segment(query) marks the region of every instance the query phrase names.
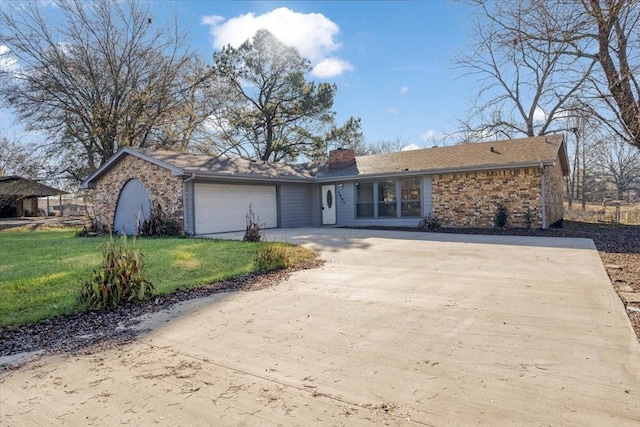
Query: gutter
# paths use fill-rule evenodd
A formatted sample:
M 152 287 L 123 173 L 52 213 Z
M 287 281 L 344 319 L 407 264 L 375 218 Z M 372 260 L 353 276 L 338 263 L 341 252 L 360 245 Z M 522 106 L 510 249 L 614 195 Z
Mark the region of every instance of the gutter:
M 505 164 L 496 164 L 476 166 L 472 165 L 468 166 L 453 168 L 426 169 L 418 170 L 402 170 L 371 174 L 333 176 L 316 178 L 316 177 L 309 179 L 313 182 L 317 182 L 321 183 L 325 182 L 352 181 L 389 177 L 426 175 L 473 172 L 479 172 L 484 171 L 538 167 L 541 165 L 553 165 L 554 161 L 549 160 L 537 162 L 525 162 Z
M 187 183 L 194 180 L 196 177 L 195 173 L 192 173 L 190 177 L 182 181 L 182 187 L 183 209 L 183 224 L 185 231 L 188 235 L 187 228 L 188 223 L 186 218 L 190 218 L 191 208 L 187 209 Z M 195 226 L 193 232 L 192 234 L 195 234 Z
M 546 206 L 545 181 L 544 163 L 540 161 L 541 180 L 541 207 L 542 211 L 541 215 L 542 223 L 542 229 L 547 229 Z
M 316 177 L 295 177 L 279 175 L 273 176 L 260 176 L 240 174 L 229 174 L 214 172 L 194 172 L 186 170 L 186 172 L 191 173 L 191 177 L 205 179 L 214 179 L 218 181 L 232 181 L 239 182 L 237 181 L 269 183 L 272 184 L 282 182 L 303 183 L 316 182 Z M 189 178 L 190 181 L 193 178 Z

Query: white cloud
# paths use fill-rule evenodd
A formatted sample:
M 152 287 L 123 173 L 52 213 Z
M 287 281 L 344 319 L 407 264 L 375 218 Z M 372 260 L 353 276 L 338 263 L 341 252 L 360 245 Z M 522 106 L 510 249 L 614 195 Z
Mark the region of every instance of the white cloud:
M 425 132 L 421 134 L 420 135 L 420 139 L 423 141 L 431 141 L 441 139 L 446 135 L 444 133 L 431 129 L 430 129 Z
M 202 16 L 201 19 L 201 24 L 203 25 L 207 25 L 214 26 L 220 23 L 220 22 L 224 21 L 224 17 L 216 15 L 211 15 L 207 16 Z
M 569 109 L 557 109 L 554 115 L 555 118 L 561 118 L 565 119 L 572 118 L 576 116 L 577 112 Z
M 385 110 L 386 112 L 386 113 L 395 115 L 400 114 L 400 110 L 398 108 L 392 107 L 390 107 Z
M 409 151 L 416 150 L 424 148 L 416 144 L 413 143 L 402 147 L 400 151 Z
M 219 16 L 205 16 L 201 18 L 202 24 L 211 26 L 210 32 L 213 37 L 213 47 L 218 50 L 227 45 L 237 47 L 254 36 L 259 29 L 267 29 L 278 39 L 285 44 L 296 48 L 302 56 L 310 61 L 314 70 L 313 74 L 319 77 L 330 77 L 353 70 L 353 66 L 344 60 L 330 55 L 340 48 L 340 43 L 336 41 L 339 31 L 338 25 L 320 13 L 297 13 L 285 7 L 281 7 L 260 15 L 249 13 L 226 20 Z
M 0 45 L 0 70 L 7 72 L 15 72 L 19 70 L 19 66 L 16 58 L 12 54 L 8 46 L 4 45 Z
M 58 6 L 58 5 L 55 0 L 39 0 L 39 4 L 40 2 L 43 6 L 48 7 L 57 8 Z
M 323 60 L 319 63 L 314 66 L 312 70 L 312 74 L 317 77 L 321 78 L 325 78 L 332 77 L 339 75 L 346 71 L 353 71 L 353 66 L 347 62 L 343 60 L 336 58 L 329 57 Z
M 545 121 L 547 118 L 547 114 L 542 108 L 538 107 L 536 107 L 533 114 L 533 118 L 534 122 L 538 122 Z
M 405 94 L 409 91 L 409 87 L 405 86 L 402 86 L 400 90 L 401 94 Z

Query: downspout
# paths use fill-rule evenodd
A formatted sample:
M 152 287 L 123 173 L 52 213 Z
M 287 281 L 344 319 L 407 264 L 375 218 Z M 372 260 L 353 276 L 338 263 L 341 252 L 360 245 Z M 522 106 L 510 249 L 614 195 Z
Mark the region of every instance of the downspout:
M 542 229 L 547 229 L 546 210 L 546 204 L 545 183 L 545 179 L 544 166 L 543 162 L 540 162 L 541 180 L 541 207 L 542 211 L 541 215 L 542 223 Z
M 183 223 L 185 230 L 184 230 L 188 235 L 187 227 L 190 223 L 190 213 L 191 209 L 187 210 L 187 183 L 195 179 L 195 173 L 192 173 L 190 177 L 183 181 Z M 190 234 L 195 234 L 195 224 L 193 224 L 193 233 Z M 189 220 L 187 223 L 187 218 L 189 218 Z

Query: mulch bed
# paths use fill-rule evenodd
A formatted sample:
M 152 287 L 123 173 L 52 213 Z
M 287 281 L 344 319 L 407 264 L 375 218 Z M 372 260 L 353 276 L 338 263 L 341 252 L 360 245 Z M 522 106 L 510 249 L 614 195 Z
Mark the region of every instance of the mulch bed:
M 0 328 L 0 357 L 27 352 L 43 351 L 47 353 L 59 353 L 63 352 L 78 353 L 93 353 L 134 340 L 139 332 L 133 327 L 141 321 L 136 319 L 142 315 L 159 311 L 188 300 L 205 297 L 224 292 L 241 291 L 254 291 L 272 286 L 286 279 L 292 271 L 315 268 L 323 264 L 322 260 L 316 259 L 291 268 L 259 274 L 252 274 L 216 283 L 207 286 L 180 291 L 170 295 L 156 296 L 147 301 L 133 303 L 103 311 L 92 311 L 51 319 L 31 325 L 12 329 Z M 0 371 L 18 367 L 0 365 Z
M 28 326 L 11 329 L 0 328 L 0 356 L 43 350 L 47 353 L 70 352 L 94 352 L 133 340 L 136 336 L 135 319 L 144 314 L 160 311 L 179 302 L 229 291 L 251 291 L 271 286 L 285 279 L 291 271 L 317 267 L 323 263 L 319 259 L 296 268 L 246 276 L 195 289 L 185 290 L 171 295 L 155 297 L 148 301 L 100 312 L 89 312 L 53 319 Z M 609 275 L 614 288 L 618 292 L 630 289 L 640 293 L 640 225 L 605 224 L 565 221 L 562 228 L 541 229 L 495 229 L 469 228 L 461 229 L 439 228 L 437 233 L 453 233 L 584 238 L 593 239 Z M 640 313 L 627 310 L 632 325 L 640 340 Z M 421 231 L 415 228 L 385 228 L 408 231 Z M 640 304 L 628 304 L 628 307 L 640 308 Z M 385 227 L 369 227 L 381 229 Z

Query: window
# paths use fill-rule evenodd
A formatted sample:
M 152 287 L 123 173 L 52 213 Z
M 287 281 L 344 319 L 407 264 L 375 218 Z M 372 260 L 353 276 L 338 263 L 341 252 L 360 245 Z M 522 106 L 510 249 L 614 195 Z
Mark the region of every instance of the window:
M 374 217 L 374 204 L 373 183 L 356 183 L 356 216 L 359 218 L 370 218 Z
M 397 212 L 396 201 L 396 185 L 394 181 L 382 181 L 378 183 L 378 217 L 395 217 Z
M 420 217 L 422 214 L 422 178 L 412 178 L 410 179 L 402 179 L 373 182 L 356 183 L 356 218 L 379 218 Z
M 401 217 L 409 217 L 413 216 L 418 217 L 421 215 L 421 187 L 419 179 L 408 179 L 400 181 L 401 191 Z

